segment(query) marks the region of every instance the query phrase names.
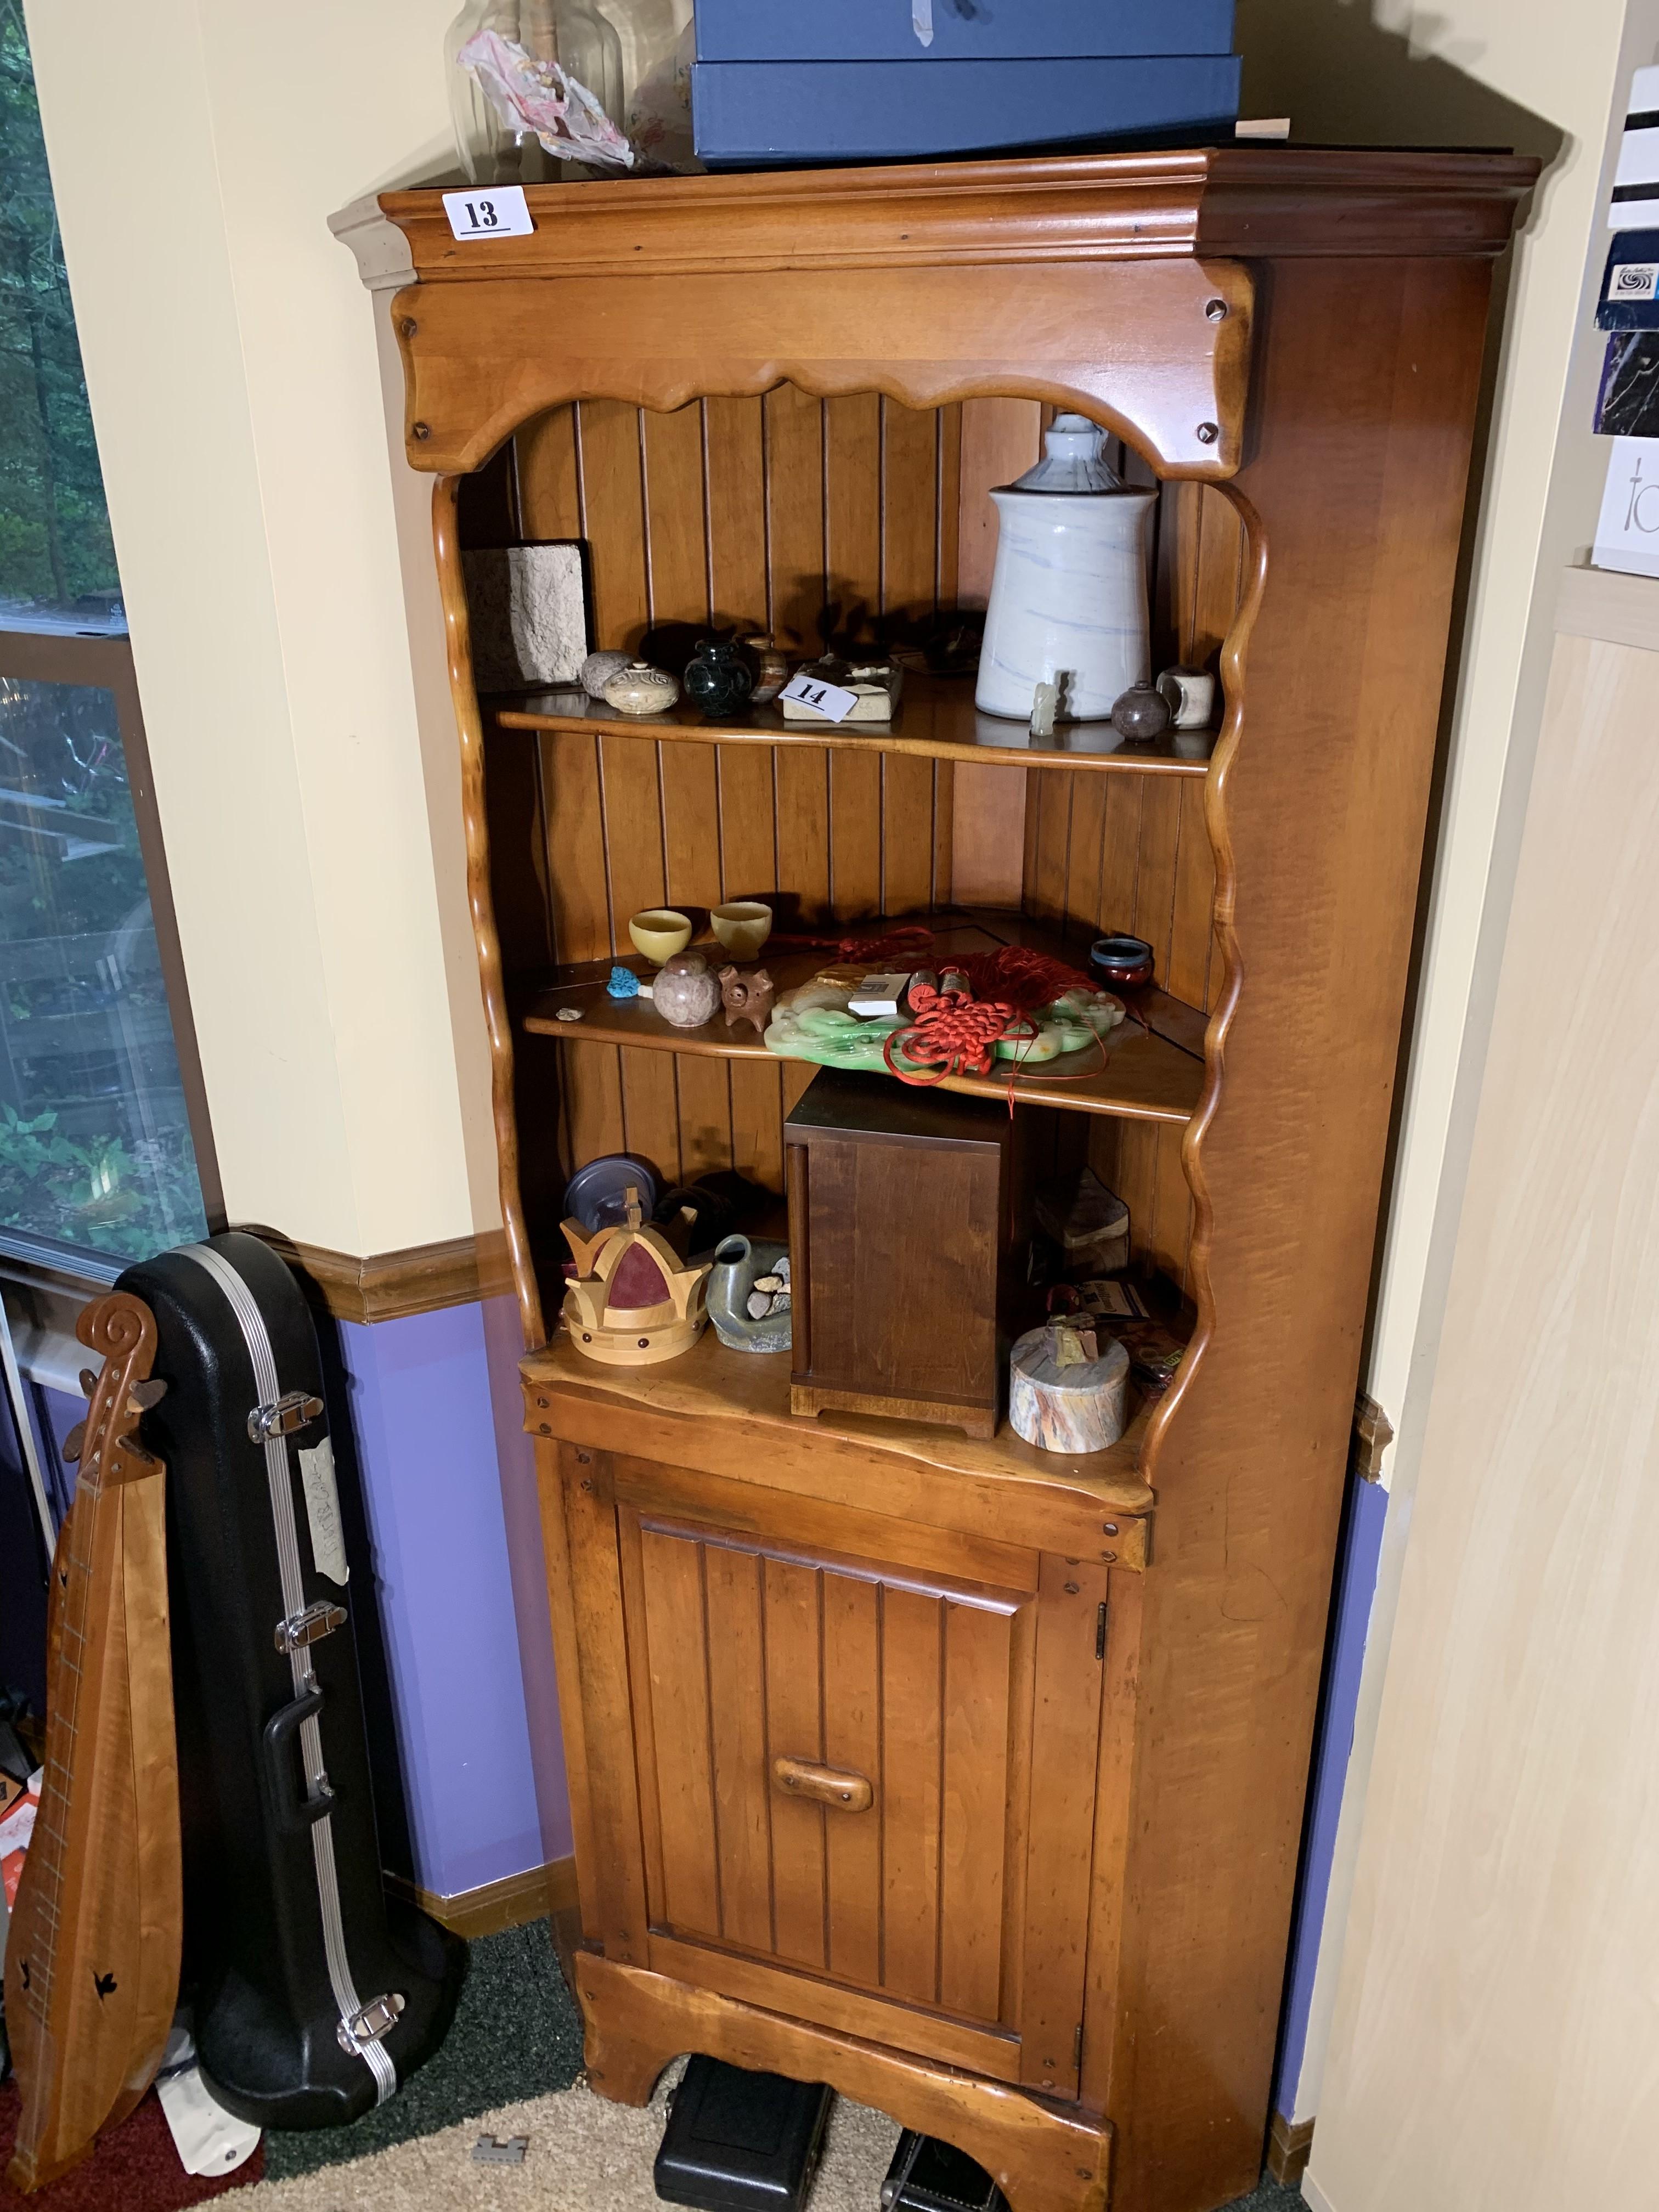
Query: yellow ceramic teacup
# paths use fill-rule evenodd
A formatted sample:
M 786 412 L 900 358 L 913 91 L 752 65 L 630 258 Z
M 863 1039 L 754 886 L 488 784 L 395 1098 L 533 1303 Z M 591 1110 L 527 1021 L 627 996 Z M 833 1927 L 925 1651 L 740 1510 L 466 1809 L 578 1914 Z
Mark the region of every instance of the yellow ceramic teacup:
M 684 915 L 673 909 L 654 909 L 641 913 L 631 918 L 628 925 L 630 939 L 640 953 L 659 966 L 687 947 L 692 934 L 692 921 Z
M 750 959 L 757 956 L 771 933 L 774 920 L 771 909 L 763 902 L 749 901 L 729 903 L 711 909 L 710 921 L 716 938 L 733 959 Z

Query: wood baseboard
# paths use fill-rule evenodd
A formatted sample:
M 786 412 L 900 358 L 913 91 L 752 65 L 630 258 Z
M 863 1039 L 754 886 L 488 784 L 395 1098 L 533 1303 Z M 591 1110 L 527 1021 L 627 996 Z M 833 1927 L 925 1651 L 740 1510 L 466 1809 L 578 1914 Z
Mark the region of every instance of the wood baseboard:
M 575 1905 L 577 1897 L 574 1858 L 565 1857 L 464 1893 L 446 1896 L 426 1891 L 408 1879 L 387 1871 L 385 1884 L 393 1893 L 415 1905 L 451 1931 L 471 1941 L 565 1911 Z
M 1274 2112 L 1269 2131 L 1266 2164 L 1268 2173 L 1280 2186 L 1294 2190 L 1300 2187 L 1309 2160 L 1316 2122 L 1310 2120 L 1291 2124 L 1283 2115 Z
M 513 1284 L 504 1236 L 501 1231 L 362 1257 L 307 1244 L 262 1226 L 244 1224 L 277 1250 L 300 1276 L 313 1302 L 336 1318 L 368 1324 L 475 1303 L 487 1297 L 512 1294 Z

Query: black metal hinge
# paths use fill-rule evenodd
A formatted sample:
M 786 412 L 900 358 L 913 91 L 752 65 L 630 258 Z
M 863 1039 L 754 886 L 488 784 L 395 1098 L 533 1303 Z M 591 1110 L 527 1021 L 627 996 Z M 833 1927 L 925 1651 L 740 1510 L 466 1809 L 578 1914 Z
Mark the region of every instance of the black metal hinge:
M 1103 1660 L 1106 1646 L 1109 1610 L 1107 1602 L 1103 1601 L 1098 1605 L 1097 1631 L 1096 1656 L 1097 1662 Z

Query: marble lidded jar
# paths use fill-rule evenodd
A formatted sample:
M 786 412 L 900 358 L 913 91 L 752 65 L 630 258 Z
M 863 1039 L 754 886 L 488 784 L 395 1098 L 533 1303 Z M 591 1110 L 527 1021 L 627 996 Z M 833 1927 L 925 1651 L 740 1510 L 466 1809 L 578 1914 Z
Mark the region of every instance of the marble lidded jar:
M 1104 459 L 1105 433 L 1081 415 L 1061 414 L 1046 434 L 1046 457 L 1013 484 L 991 491 L 1000 515 L 1000 534 L 980 666 L 975 703 L 983 713 L 1029 721 L 1038 684 L 1057 684 L 1061 721 L 1107 720 L 1122 693 L 1149 680 L 1151 669 L 1146 532 L 1157 492 L 1125 487 Z

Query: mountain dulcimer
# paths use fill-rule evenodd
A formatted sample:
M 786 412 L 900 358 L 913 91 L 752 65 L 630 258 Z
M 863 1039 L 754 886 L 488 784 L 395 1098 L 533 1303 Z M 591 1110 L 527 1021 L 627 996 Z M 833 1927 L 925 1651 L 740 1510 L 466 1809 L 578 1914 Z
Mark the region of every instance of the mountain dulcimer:
M 53 1565 L 46 1741 L 40 1802 L 9 1934 L 6 1970 L 6 2020 L 22 2100 L 15 2148 L 6 2179 L 23 2192 L 47 2184 L 85 2157 L 100 2130 L 124 2119 L 143 2094 L 159 2066 L 177 1999 L 182 1927 L 179 1792 L 169 1642 L 162 1463 L 135 1441 L 138 1417 L 166 1389 L 149 1377 L 157 1341 L 154 1317 L 141 1300 L 118 1291 L 87 1308 L 76 1323 L 79 1340 L 105 1359 L 100 1373 L 81 1377 L 92 1399 L 87 1419 L 64 1447 L 81 1464 L 75 1502 L 60 1533 Z

